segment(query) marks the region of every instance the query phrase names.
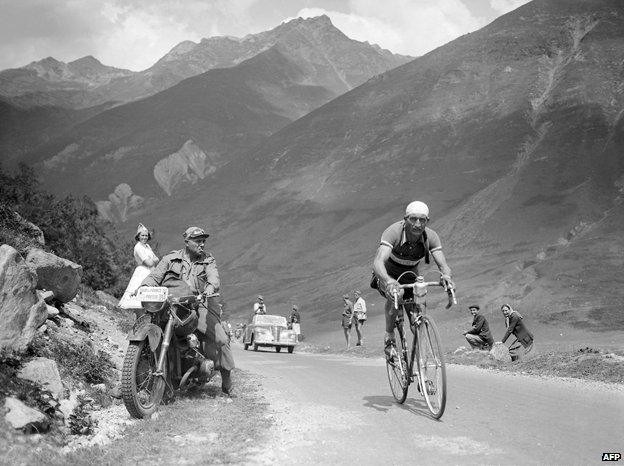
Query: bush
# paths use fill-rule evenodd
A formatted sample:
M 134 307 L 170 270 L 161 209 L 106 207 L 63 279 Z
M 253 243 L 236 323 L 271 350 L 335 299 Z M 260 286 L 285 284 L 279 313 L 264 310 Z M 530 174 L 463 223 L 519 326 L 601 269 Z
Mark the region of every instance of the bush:
M 45 250 L 83 265 L 83 283 L 94 289 L 105 290 L 120 298 L 134 269 L 133 258 L 127 254 L 133 247 L 132 242 L 122 239 L 112 224 L 99 218 L 97 208 L 92 200 L 86 196 L 80 197 L 68 196 L 60 200 L 41 190 L 34 170 L 22 164 L 15 175 L 9 176 L 0 169 L 0 242 L 11 245 L 23 254 L 32 246 L 40 247 L 27 226 L 17 220 L 15 213 L 39 226 L 43 232 L 46 240 Z
M 61 340 L 50 340 L 46 342 L 39 338 L 35 338 L 29 346 L 29 354 L 36 356 L 42 356 L 55 360 L 58 365 L 62 376 L 69 376 L 76 380 L 91 384 L 108 383 L 112 377 L 114 372 L 114 366 L 109 355 L 101 350 L 96 352 L 90 343 L 72 344 L 72 342 Z

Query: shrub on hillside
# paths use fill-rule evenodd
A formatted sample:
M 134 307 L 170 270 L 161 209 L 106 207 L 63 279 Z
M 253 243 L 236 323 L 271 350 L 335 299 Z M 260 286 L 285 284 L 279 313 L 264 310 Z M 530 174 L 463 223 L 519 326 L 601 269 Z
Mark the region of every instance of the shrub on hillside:
M 45 249 L 79 264 L 83 266 L 83 283 L 95 289 L 106 290 L 118 297 L 122 294 L 134 268 L 131 253 L 133 246 L 131 242 L 122 240 L 112 224 L 99 218 L 96 206 L 90 198 L 69 196 L 59 200 L 41 189 L 33 168 L 21 164 L 17 173 L 11 176 L 0 170 L 0 221 L 0 241 L 14 247 L 23 254 L 29 247 L 39 246 L 29 233 L 26 227 L 18 225 L 13 218 L 13 211 L 18 212 L 22 217 L 35 224 L 43 231 L 46 241 Z

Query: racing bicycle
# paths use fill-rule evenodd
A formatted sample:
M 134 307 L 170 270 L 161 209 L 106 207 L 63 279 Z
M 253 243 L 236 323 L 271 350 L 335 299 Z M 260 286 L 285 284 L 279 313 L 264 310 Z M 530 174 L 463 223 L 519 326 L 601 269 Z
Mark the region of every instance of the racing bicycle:
M 387 358 L 386 365 L 390 387 L 394 397 L 400 404 L 405 402 L 410 384 L 417 383 L 418 390 L 424 398 L 432 417 L 438 419 L 444 414 L 446 400 L 446 375 L 444 358 L 437 328 L 433 319 L 426 314 L 426 294 L 429 286 L 444 286 L 439 282 L 425 282 L 423 276 L 418 276 L 411 270 L 400 275 L 398 279 L 399 287 L 405 290 L 403 299 L 399 300 L 398 289 L 393 294 L 395 308 L 398 312 L 395 321 L 395 327 L 398 334 L 395 347 L 391 349 L 391 357 Z M 404 315 L 408 316 L 410 328 L 413 334 L 411 349 L 408 349 L 404 327 Z M 449 299 L 446 309 L 457 303 L 453 288 L 447 288 Z

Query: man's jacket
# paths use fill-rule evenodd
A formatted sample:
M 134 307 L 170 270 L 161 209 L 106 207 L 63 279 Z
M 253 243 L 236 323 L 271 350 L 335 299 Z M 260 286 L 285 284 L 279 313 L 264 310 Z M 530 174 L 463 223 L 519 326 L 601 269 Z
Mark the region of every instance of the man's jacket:
M 466 332 L 469 334 L 474 334 L 480 336 L 489 346 L 493 345 L 494 341 L 490 331 L 488 322 L 484 316 L 478 313 L 473 317 L 472 328 Z
M 180 288 L 180 284 L 187 284 L 193 293 L 206 293 L 218 292 L 220 285 L 219 276 L 215 260 L 211 254 L 205 254 L 199 259 L 192 263 L 184 250 L 178 250 L 170 253 L 163 257 L 154 270 L 142 281 L 142 286 L 164 286 L 174 290 Z
M 524 347 L 529 346 L 533 341 L 533 336 L 531 332 L 527 329 L 523 322 L 522 317 L 518 312 L 514 311 L 509 314 L 509 321 L 507 330 L 502 340 L 503 344 L 512 333 Z

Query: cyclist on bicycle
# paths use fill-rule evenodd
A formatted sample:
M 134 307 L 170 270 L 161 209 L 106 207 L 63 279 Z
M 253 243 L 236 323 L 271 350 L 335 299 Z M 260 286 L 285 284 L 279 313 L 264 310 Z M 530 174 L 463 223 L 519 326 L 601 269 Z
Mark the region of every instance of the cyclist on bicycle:
M 371 286 L 376 289 L 386 298 L 385 309 L 385 315 L 386 329 L 384 341 L 385 355 L 390 360 L 393 348 L 396 344 L 394 334 L 394 323 L 397 313 L 394 307 L 394 293 L 397 292 L 399 299 L 403 298 L 403 289 L 399 288 L 397 279 L 403 272 L 412 271 L 418 275 L 418 264 L 423 258 L 428 265 L 431 255 L 441 273 L 440 283 L 447 289 L 455 287 L 451 277 L 451 270 L 446 261 L 438 234 L 426 226 L 429 220 L 429 208 L 424 202 L 414 201 L 407 206 L 404 219 L 389 226 L 382 234 L 380 244 L 373 263 L 373 272 L 374 276 Z

